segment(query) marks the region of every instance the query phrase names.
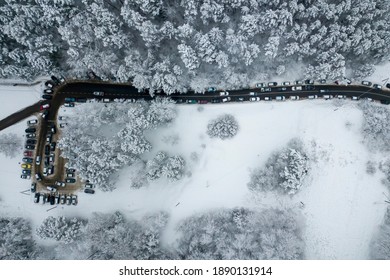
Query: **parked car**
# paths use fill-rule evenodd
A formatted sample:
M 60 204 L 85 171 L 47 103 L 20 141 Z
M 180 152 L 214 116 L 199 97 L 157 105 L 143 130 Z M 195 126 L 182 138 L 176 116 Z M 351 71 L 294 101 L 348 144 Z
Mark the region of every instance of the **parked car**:
M 289 86 L 291 83 L 288 81 L 281 83 L 285 86 Z
M 305 81 L 306 84 L 310 84 L 310 85 L 314 84 L 314 80 L 308 79 L 306 80 Z
M 331 99 L 334 97 L 331 95 L 323 95 L 323 98 L 326 100 Z
M 25 149 L 30 150 L 34 150 L 35 149 L 35 145 L 27 145 L 26 144 Z
M 53 92 L 53 90 L 51 89 L 44 89 L 43 93 L 44 92 L 46 94 L 52 94 Z
M 61 204 L 65 204 L 66 200 L 66 198 L 65 194 L 61 194 L 60 197 L 60 202 Z
M 359 98 L 358 96 L 352 96 L 352 98 L 351 99 L 355 101 L 360 99 Z
M 52 75 L 51 78 L 51 79 L 55 84 L 59 84 L 60 82 L 60 81 L 56 76 Z
M 325 79 L 321 79 L 319 82 L 322 84 L 326 84 L 327 81 Z
M 45 145 L 45 155 L 49 155 L 50 153 L 50 146 L 49 145 Z
M 220 92 L 220 96 L 229 96 L 229 92 L 225 91 L 221 91 L 223 92 Z
M 22 172 L 22 174 L 27 175 L 31 175 L 31 170 L 29 169 L 23 169 Z
M 95 193 L 95 190 L 87 188 L 85 188 L 84 191 L 84 193 L 93 194 Z
M 277 89 L 280 91 L 286 91 L 288 89 L 286 87 L 282 87 Z
M 206 100 L 198 100 L 198 104 L 206 104 L 209 102 Z
M 256 101 L 260 101 L 260 97 L 251 97 L 250 100 L 252 102 Z
M 34 133 L 30 133 L 26 134 L 26 137 L 30 139 L 35 138 L 36 138 L 36 134 Z
M 76 179 L 72 178 L 66 178 L 65 181 L 65 183 L 70 183 L 71 184 L 76 183 Z
M 66 102 L 75 102 L 76 100 L 76 98 L 74 97 L 67 97 L 63 100 Z
M 76 171 L 76 169 L 72 168 L 67 168 L 67 173 L 75 173 Z
M 64 106 L 67 107 L 74 107 L 75 106 L 74 103 L 64 103 Z
M 197 102 L 197 100 L 193 99 L 190 99 L 186 100 L 186 103 L 189 104 L 196 104 Z
M 92 189 L 94 187 L 93 184 L 90 183 L 86 183 L 84 187 L 87 188 Z
M 290 96 L 290 100 L 298 100 L 301 98 L 298 96 Z
M 34 203 L 39 203 L 40 199 L 40 193 L 35 193 L 34 198 Z
M 52 95 L 47 94 L 43 94 L 42 97 L 42 99 L 49 100 L 53 99 L 52 98 Z
M 373 85 L 372 84 L 371 82 L 367 81 L 362 81 L 362 85 L 369 86 Z
M 37 173 L 36 172 L 35 177 L 37 181 L 41 181 L 42 179 L 42 177 L 40 173 Z
M 26 174 L 22 174 L 21 177 L 21 179 L 29 179 L 32 177 L 30 175 Z
M 50 142 L 50 151 L 55 151 L 56 146 L 56 142 L 52 142 L 51 144 Z
M 38 120 L 36 119 L 32 120 L 28 120 L 27 123 L 29 125 L 33 125 L 38 123 Z
M 60 196 L 57 192 L 55 195 L 55 203 L 58 204 L 60 203 Z
M 55 185 L 61 187 L 65 187 L 66 186 L 65 182 L 61 181 L 57 181 L 56 180 Z
M 94 94 L 92 95 L 99 96 L 104 96 L 104 92 L 100 91 L 96 91 L 92 93 Z
M 59 115 L 58 120 L 62 121 L 67 119 L 67 117 L 65 116 L 60 116 Z
M 46 109 L 50 108 L 50 104 L 44 104 L 40 106 L 40 109 L 41 111 Z
M 71 201 L 72 201 L 71 195 L 67 195 L 66 198 L 66 203 L 67 205 L 71 205 Z
M 75 176 L 75 174 L 73 173 L 68 173 L 66 174 L 68 178 L 74 178 Z
M 298 81 L 298 80 L 293 83 L 296 85 L 301 85 L 304 83 L 302 81 Z
M 21 165 L 21 168 L 27 169 L 31 169 L 32 165 L 31 167 L 31 164 L 25 163 Z
M 106 98 L 104 98 L 103 101 L 105 103 L 109 103 L 110 101 L 110 99 Z
M 337 98 L 340 99 L 346 99 L 346 96 L 344 95 L 337 95 Z
M 24 157 L 22 160 L 22 162 L 27 163 L 32 163 L 33 161 L 33 159 L 32 158 Z
M 277 82 L 269 82 L 268 85 L 269 87 L 276 86 L 277 86 Z
M 236 97 L 235 96 L 234 101 L 241 102 L 245 101 L 244 97 Z
M 52 134 L 47 134 L 46 138 L 46 142 L 49 143 L 52 141 Z
M 272 101 L 272 97 L 265 97 L 264 100 L 267 101 Z
M 257 88 L 261 88 L 266 86 L 266 84 L 264 83 L 257 83 L 256 86 Z
M 54 187 L 52 186 L 48 186 L 46 187 L 48 191 L 52 192 L 56 192 L 58 190 Z
M 55 203 L 55 195 L 50 195 L 50 205 L 54 205 Z
M 309 94 L 308 99 L 316 99 L 319 97 L 316 95 L 310 95 Z
M 46 87 L 51 89 L 52 87 L 53 89 L 54 85 L 51 81 L 46 81 L 45 84 Z
M 307 90 L 314 90 L 315 88 L 315 86 L 311 85 L 306 85 L 305 88 Z
M 86 103 L 87 101 L 87 99 L 85 98 L 78 98 L 77 97 L 76 102 L 82 103 Z
M 51 154 L 49 157 L 49 163 L 53 163 L 55 158 L 54 155 L 55 154 Z
M 216 91 L 216 88 L 214 87 L 209 87 L 207 90 L 208 92 L 212 92 Z
M 32 157 L 33 153 L 32 151 L 24 151 L 23 155 L 26 157 Z
M 77 205 L 77 196 L 76 195 L 72 195 L 72 205 Z
M 390 83 L 388 83 L 387 82 L 386 87 L 390 89 Z
M 374 84 L 373 87 L 377 89 L 382 89 L 382 86 L 378 84 Z
M 222 102 L 228 102 L 232 99 L 230 97 L 226 97 L 222 99 Z
M 27 139 L 26 142 L 26 144 L 33 145 L 35 145 L 37 141 L 34 139 Z
M 276 96 L 275 100 L 278 101 L 284 101 L 285 100 L 285 96 Z
M 257 96 L 257 93 L 253 92 L 249 92 L 249 95 L 252 96 Z
M 24 130 L 26 131 L 24 132 L 29 133 L 35 133 L 36 132 L 36 128 L 34 127 L 30 127 Z

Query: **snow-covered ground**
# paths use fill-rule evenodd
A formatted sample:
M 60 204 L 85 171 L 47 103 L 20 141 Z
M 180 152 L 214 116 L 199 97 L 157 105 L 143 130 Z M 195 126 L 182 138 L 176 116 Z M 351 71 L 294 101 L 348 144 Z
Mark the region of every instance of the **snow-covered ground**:
M 0 120 L 15 112 L 26 107 L 35 103 L 41 99 L 42 92 L 44 87 L 43 83 L 41 83 L 31 87 L 29 86 L 10 86 L 0 85 L 0 96 L 2 101 L 0 107 L 1 108 L 0 113 Z
M 175 122 L 168 128 L 162 128 L 148 133 L 148 137 L 154 148 L 149 156 L 153 156 L 158 150 L 165 150 L 172 155 L 179 154 L 183 155 L 187 163 L 188 174 L 180 181 L 173 183 L 161 180 L 138 190 L 128 188 L 131 168 L 121 172 L 117 190 L 111 193 L 103 193 L 99 191 L 94 195 L 79 193 L 79 206 L 61 206 L 49 211 L 50 206 L 35 205 L 30 197 L 19 192 L 29 189 L 30 181 L 20 179 L 20 162 L 22 154 L 18 158 L 10 159 L 0 155 L 0 170 L 3 186 L 0 190 L 0 214 L 5 215 L 20 215 L 30 217 L 36 226 L 48 215 L 88 216 L 94 211 L 105 212 L 119 210 L 134 217 L 139 217 L 151 211 L 165 210 L 171 214 L 171 221 L 165 237 L 167 242 L 172 242 L 174 225 L 183 218 L 198 212 L 221 207 L 249 206 L 254 207 L 292 207 L 302 212 L 305 221 L 304 236 L 307 247 L 306 252 L 307 259 L 368 259 L 368 248 L 371 236 L 381 222 L 386 207 L 383 193 L 386 189 L 379 183 L 382 175 L 379 171 L 374 175 L 366 175 L 365 165 L 368 160 L 380 161 L 385 155 L 371 155 L 362 143 L 360 131 L 362 120 L 361 112 L 351 100 L 341 105 L 330 101 L 319 100 L 307 101 L 266 102 L 237 104 L 202 105 L 203 111 L 197 110 L 201 107 L 197 105 L 178 105 L 179 115 Z M 249 180 L 249 170 L 263 165 L 272 152 L 285 146 L 288 141 L 296 136 L 302 139 L 314 160 L 310 177 L 302 191 L 292 198 L 269 195 L 252 195 L 246 186 Z M 209 120 L 227 112 L 233 114 L 239 122 L 240 131 L 233 139 L 224 141 L 210 138 L 206 134 L 206 127 Z M 26 124 L 22 122 L 0 133 L 13 132 L 22 135 Z M 190 156 L 195 151 L 198 155 L 198 161 L 192 160 Z M 168 139 L 175 139 L 178 143 L 173 145 Z M 303 209 L 299 208 L 301 202 L 305 203 Z M 71 108 L 65 113 L 71 113 Z
M 390 61 L 386 63 L 385 63 L 375 66 L 375 72 L 370 76 L 365 78 L 365 80 L 368 80 L 374 82 L 372 83 L 377 83 L 382 85 L 384 86 L 387 84 L 385 83 L 390 83 Z

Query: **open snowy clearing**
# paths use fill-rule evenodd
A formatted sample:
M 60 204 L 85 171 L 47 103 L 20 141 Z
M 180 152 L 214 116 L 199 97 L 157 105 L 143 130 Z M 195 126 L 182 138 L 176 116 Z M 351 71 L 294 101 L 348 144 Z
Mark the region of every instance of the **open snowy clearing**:
M 169 243 L 174 241 L 173 229 L 178 221 L 195 213 L 221 207 L 292 207 L 302 212 L 305 221 L 304 232 L 307 259 L 367 259 L 369 243 L 373 233 L 382 220 L 386 205 L 383 201 L 385 188 L 380 184 L 381 172 L 369 176 L 365 171 L 366 162 L 370 160 L 381 161 L 385 155 L 372 155 L 362 143 L 360 131 L 363 115 L 354 102 L 348 101 L 343 103 L 319 100 L 311 101 L 207 105 L 200 112 L 197 105 L 178 105 L 178 119 L 168 128 L 162 128 L 148 133 L 147 137 L 154 147 L 148 156 L 153 157 L 157 151 L 163 150 L 172 155 L 178 154 L 184 156 L 189 173 L 180 181 L 172 183 L 162 179 L 138 190 L 129 188 L 132 168 L 122 171 L 115 191 L 108 193 L 98 191 L 94 196 L 80 193 L 78 206 L 61 206 L 49 211 L 51 206 L 34 205 L 31 197 L 19 193 L 29 188 L 31 182 L 20 179 L 20 168 L 21 152 L 19 158 L 9 159 L 0 154 L 0 167 L 3 185 L 0 191 L 0 211 L 4 215 L 31 217 L 34 226 L 38 226 L 48 215 L 89 216 L 93 211 L 108 212 L 119 210 L 134 217 L 140 217 L 149 212 L 164 210 L 171 214 L 171 221 L 164 240 Z M 311 173 L 303 189 L 296 196 L 252 195 L 246 186 L 249 180 L 249 170 L 263 165 L 272 152 L 285 146 L 288 141 L 295 137 L 301 138 L 313 159 Z M 206 128 L 209 120 L 227 112 L 235 116 L 240 126 L 240 131 L 233 139 L 224 141 L 210 138 L 206 135 Z M 14 132 L 22 136 L 26 125 L 22 122 L 0 133 Z M 193 161 L 190 155 L 195 151 L 198 155 L 198 161 Z M 66 109 L 65 114 L 71 114 L 72 109 Z M 305 208 L 300 208 L 301 201 Z

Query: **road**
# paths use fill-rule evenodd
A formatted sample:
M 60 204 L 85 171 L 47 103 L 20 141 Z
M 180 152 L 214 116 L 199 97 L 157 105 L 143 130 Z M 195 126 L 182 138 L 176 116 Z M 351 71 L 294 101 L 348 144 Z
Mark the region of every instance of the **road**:
M 28 117 L 33 114 L 40 112 L 40 106 L 45 103 L 50 105 L 49 113 L 46 120 L 39 117 L 39 126 L 37 130 L 38 136 L 35 154 L 41 155 L 42 161 L 45 157 L 44 150 L 46 143 L 46 137 L 48 130 L 48 125 L 55 125 L 58 132 L 57 122 L 57 116 L 58 110 L 63 103 L 66 97 L 84 98 L 109 99 L 121 98 L 130 99 L 140 99 L 151 100 L 152 98 L 148 91 L 139 92 L 136 88 L 129 84 L 118 84 L 87 81 L 69 81 L 54 88 L 53 99 L 48 101 L 41 101 L 17 112 L 0 121 L 0 131 Z M 324 95 L 336 95 L 340 94 L 349 97 L 370 98 L 386 103 L 390 103 L 390 90 L 381 90 L 361 85 L 334 85 L 316 84 L 310 86 L 309 90 L 306 85 L 302 85 L 303 90 L 297 91 L 293 91 L 291 86 L 283 86 L 271 87 L 271 92 L 261 92 L 260 88 L 237 90 L 232 90 L 228 92 L 232 102 L 241 96 L 245 101 L 249 101 L 252 92 L 263 100 L 266 96 L 273 99 L 277 96 L 285 96 L 287 100 L 291 96 L 299 96 L 301 99 L 306 98 L 310 95 L 316 95 L 320 98 Z M 174 94 L 169 96 L 178 103 L 185 103 L 189 100 L 204 101 L 211 102 L 220 101 L 226 96 L 220 96 L 220 91 L 199 94 L 190 91 L 185 94 Z M 55 167 L 54 174 L 43 178 L 39 185 L 41 190 L 49 185 L 54 185 L 55 181 L 63 181 L 65 176 L 64 172 L 65 161 L 60 155 L 59 149 L 56 149 L 55 156 Z M 81 184 L 75 185 L 70 184 L 63 192 L 72 192 L 78 188 Z M 43 168 L 43 163 L 38 167 L 34 161 L 33 168 L 33 176 L 38 169 L 41 175 Z M 93 95 L 94 91 L 104 91 L 104 97 Z M 162 92 L 153 94 L 156 96 L 167 96 Z M 57 142 L 58 138 L 58 133 L 54 137 L 53 141 Z

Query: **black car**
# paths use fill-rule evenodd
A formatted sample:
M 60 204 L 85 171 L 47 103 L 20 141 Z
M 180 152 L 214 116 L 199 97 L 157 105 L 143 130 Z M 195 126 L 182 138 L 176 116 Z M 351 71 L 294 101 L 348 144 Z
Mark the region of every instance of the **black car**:
M 29 169 L 23 169 L 22 172 L 22 174 L 27 175 L 31 175 L 31 170 Z
M 36 183 L 32 183 L 31 186 L 30 190 L 31 190 L 32 193 L 35 193 L 36 191 Z
M 305 83 L 310 85 L 314 84 L 314 81 L 309 79 L 304 81 L 306 82 Z
M 181 104 L 179 103 L 183 103 L 186 102 L 182 99 L 177 99 L 176 98 L 175 103 Z
M 27 145 L 26 144 L 25 149 L 30 150 L 34 150 L 35 149 L 35 145 Z
M 45 145 L 45 155 L 49 155 L 50 153 L 50 146 L 49 145 Z
M 243 102 L 244 101 L 244 97 L 236 97 L 235 96 L 234 101 L 240 102 Z
M 39 203 L 40 197 L 40 193 L 35 193 L 34 198 L 34 203 Z
M 85 189 L 84 190 L 85 193 L 93 194 L 96 192 L 92 189 L 87 188 Z
M 385 105 L 389 105 L 390 103 L 390 101 L 388 100 L 380 100 L 380 103 Z
M 314 90 L 315 88 L 315 86 L 310 85 L 306 85 L 305 88 L 307 90 Z
M 55 195 L 50 195 L 50 204 L 53 205 L 55 204 L 56 198 L 55 200 Z
M 46 81 L 45 84 L 45 86 L 49 88 L 53 88 L 54 87 L 54 83 L 51 81 Z
M 390 89 L 390 83 L 388 83 L 387 82 L 386 87 Z
M 52 99 L 52 96 L 47 94 L 43 94 L 45 95 L 42 95 L 42 99 L 44 99 L 48 100 Z
M 19 177 L 21 177 L 21 179 L 29 179 L 32 177 L 29 175 L 23 174 Z
M 44 164 L 45 166 L 49 166 L 50 164 L 50 160 L 48 156 L 46 156 L 44 160 Z
M 27 141 L 26 139 L 26 144 L 31 144 L 32 145 L 36 144 L 37 141 L 34 139 L 28 139 Z
M 46 120 L 48 116 L 49 112 L 49 110 L 48 112 L 47 110 L 42 113 L 42 118 Z
M 67 173 L 74 173 L 77 171 L 73 168 L 68 168 L 67 171 Z
M 52 142 L 51 144 L 50 142 L 50 151 L 55 151 L 56 146 L 56 142 Z
M 211 103 L 220 103 L 223 102 L 219 99 L 213 99 L 212 98 Z
M 23 162 L 28 163 L 33 163 L 33 159 L 31 158 L 26 157 L 22 159 Z
M 77 97 L 76 102 L 85 103 L 87 102 L 87 99 L 85 98 L 78 98 Z
M 75 183 L 76 181 L 76 179 L 72 178 L 66 178 L 65 181 L 67 183 Z
M 36 132 L 36 128 L 34 127 L 30 127 L 24 130 L 26 131 L 24 132 L 29 133 L 35 133 Z
M 59 84 L 60 82 L 60 80 L 56 77 L 53 75 L 52 77 L 51 75 L 51 79 L 55 84 Z

